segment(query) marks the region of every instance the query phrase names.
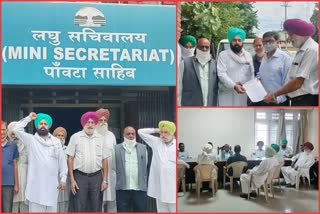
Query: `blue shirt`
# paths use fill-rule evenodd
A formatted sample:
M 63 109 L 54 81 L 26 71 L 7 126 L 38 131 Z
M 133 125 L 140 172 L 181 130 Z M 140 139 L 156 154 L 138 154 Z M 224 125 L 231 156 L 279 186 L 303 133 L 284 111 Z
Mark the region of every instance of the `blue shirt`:
M 17 145 L 13 142 L 9 140 L 8 141 L 2 148 L 2 186 L 6 185 L 9 186 L 13 186 L 14 184 L 14 168 L 13 161 L 17 159 L 19 155 L 17 147 Z
M 271 92 L 271 93 L 276 91 L 279 89 L 285 84 L 288 71 L 291 65 L 291 59 L 289 55 L 283 51 L 279 49 L 278 48 L 271 58 L 267 58 L 267 55 L 264 56 L 262 61 L 260 67 L 259 71 L 257 75 L 260 79 L 263 86 L 267 92 Z M 277 97 L 277 101 L 278 103 L 282 103 L 286 101 L 286 99 L 285 95 L 282 95 Z
M 179 154 L 178 159 L 186 161 L 190 158 L 188 152 L 185 150 L 184 152 L 180 152 L 179 150 Z
M 247 158 L 244 156 L 240 154 L 235 153 L 233 156 L 231 156 L 228 158 L 226 163 L 228 164 L 226 165 L 230 165 L 230 164 L 238 161 L 242 161 L 247 162 Z M 233 175 L 233 169 L 231 168 L 229 168 L 227 173 L 231 176 Z M 245 166 L 244 170 L 244 172 L 246 168 Z

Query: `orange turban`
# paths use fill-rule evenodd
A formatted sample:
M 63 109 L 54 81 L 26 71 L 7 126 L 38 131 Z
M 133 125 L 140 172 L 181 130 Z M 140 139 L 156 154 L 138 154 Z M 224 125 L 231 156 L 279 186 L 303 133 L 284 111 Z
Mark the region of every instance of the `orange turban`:
M 53 136 L 57 137 L 58 133 L 63 132 L 64 137 L 66 138 L 67 136 L 67 132 L 65 128 L 61 127 L 57 127 L 53 132 Z
M 101 108 L 95 112 L 99 115 L 98 116 L 99 120 L 103 115 L 105 117 L 108 122 L 110 114 L 110 113 L 108 109 L 106 109 Z

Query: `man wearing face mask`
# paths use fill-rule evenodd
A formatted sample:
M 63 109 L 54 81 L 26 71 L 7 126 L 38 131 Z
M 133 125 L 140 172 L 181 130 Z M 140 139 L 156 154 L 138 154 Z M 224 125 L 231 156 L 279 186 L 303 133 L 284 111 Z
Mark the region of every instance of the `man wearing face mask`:
M 68 212 L 69 203 L 70 193 L 70 179 L 67 178 L 66 187 L 64 190 L 60 190 L 59 192 L 58 201 L 58 212 Z M 65 144 L 67 133 L 66 129 L 62 127 L 57 127 L 53 132 L 53 136 L 57 137 L 60 141 L 62 145 L 63 149 L 65 153 L 66 159 L 67 161 L 67 157 L 66 150 L 67 146 Z
M 289 187 L 295 187 L 296 181 L 296 177 L 298 174 L 298 170 L 301 170 L 301 173 L 304 174 L 308 173 L 309 175 L 309 168 L 314 164 L 315 160 L 315 158 L 313 154 L 311 153 L 314 148 L 313 144 L 309 142 L 305 142 L 307 143 L 304 143 L 304 151 L 299 157 L 297 161 L 294 165 L 281 168 L 281 171 L 285 180 Z
M 284 28 L 288 33 L 288 38 L 292 43 L 294 47 L 298 48 L 296 55 L 289 69 L 286 84 L 279 89 L 267 94 L 264 98 L 264 101 L 268 103 L 272 102 L 276 102 L 278 97 L 282 95 L 287 95 L 288 103 L 289 106 L 318 106 L 318 43 L 314 41 L 311 37 L 315 32 L 315 26 L 312 24 L 300 19 L 289 19 L 284 22 Z
M 291 65 L 291 59 L 289 55 L 280 49 L 278 48 L 279 40 L 279 34 L 276 32 L 267 32 L 263 34 L 263 42 L 264 48 L 266 53 L 262 60 L 259 72 L 257 76 L 261 82 L 261 83 L 267 92 L 272 92 L 277 90 L 281 88 L 285 84 L 288 71 Z M 281 105 L 285 105 L 286 97 L 283 95 L 277 97 L 277 101 L 274 103 L 267 103 L 263 101 L 258 102 L 251 105 L 258 106 Z
M 41 113 L 37 114 L 32 111 L 27 117 L 19 121 L 13 130 L 13 132 L 20 141 L 22 143 L 27 147 L 28 155 L 28 164 L 27 183 L 25 193 L 26 200 L 29 204 L 29 212 L 57 212 L 57 202 L 59 190 L 64 190 L 66 186 L 67 172 L 67 163 L 60 140 L 49 133 L 49 129 L 52 125 L 52 118 L 47 114 Z M 24 132 L 24 127 L 33 120 L 36 128 L 36 132 L 34 135 Z
M 181 55 L 182 59 L 186 59 L 185 58 L 194 56 L 195 49 L 196 45 L 196 38 L 194 36 L 190 35 L 184 35 L 186 36 L 182 36 L 179 40 L 179 44 L 181 48 Z
M 107 159 L 112 155 L 112 151 L 108 147 L 102 136 L 95 131 L 96 125 L 98 122 L 98 114 L 95 112 L 87 112 L 82 115 L 80 120 L 83 130 L 76 133 L 71 136 L 67 149 L 69 174 L 71 182 L 71 191 L 74 196 L 74 208 L 75 212 L 102 212 L 103 193 L 108 187 L 108 183 L 107 179 L 108 175 L 108 163 Z
M 29 208 L 27 204 L 25 204 L 25 193 L 27 178 L 28 158 L 27 151 L 27 147 L 23 144 L 20 141 L 13 132 L 13 130 L 18 122 L 14 121 L 8 125 L 8 136 L 10 140 L 16 144 L 18 148 L 19 156 L 17 160 L 18 174 L 19 191 L 18 192 L 14 194 L 12 212 L 28 212 Z
M 220 80 L 222 84 L 219 84 L 219 94 L 218 98 L 219 106 L 247 106 L 247 96 L 243 87 L 243 84 L 254 78 L 254 70 L 252 57 L 250 53 L 243 49 L 243 42 L 246 37 L 246 33 L 242 29 L 238 28 L 230 28 L 227 35 L 230 45 L 230 49 L 221 52 L 218 57 L 217 68 L 219 80 Z
M 107 189 L 104 191 L 103 202 L 104 203 L 103 208 L 102 208 L 104 212 L 117 212 L 116 195 L 115 189 L 116 185 L 116 179 L 117 181 L 115 167 L 111 167 L 114 165 L 114 161 L 112 156 L 111 156 L 109 157 L 108 158 L 108 165 L 109 163 L 108 172 L 108 176 L 107 181 L 109 185 Z M 96 129 L 97 132 L 101 135 L 102 135 L 108 147 L 108 150 L 113 151 L 116 144 L 116 140 L 115 136 L 109 129 L 108 123 L 110 115 L 109 109 L 105 109 L 101 108 L 95 112 L 97 113 L 99 120 Z
M 159 121 L 159 128 L 149 128 L 139 129 L 138 132 L 139 136 L 151 147 L 153 154 L 150 169 L 148 188 L 147 195 L 156 199 L 157 207 L 157 212 L 176 212 L 176 140 L 174 136 L 175 130 L 176 132 L 176 127 L 174 123 L 169 121 Z M 151 134 L 160 134 L 160 137 L 157 137 Z
M 196 55 L 191 57 L 185 58 L 183 64 L 183 70 L 182 75 L 179 76 L 179 100 L 181 100 L 181 106 L 217 106 L 218 81 L 216 67 L 216 62 L 212 57 L 210 53 L 210 41 L 206 38 L 200 38 L 198 41 L 196 51 Z
M 253 57 L 253 58 L 254 71 L 255 77 L 259 71 L 259 70 L 263 56 L 264 56 L 264 50 L 262 40 L 262 38 L 258 37 L 256 37 L 253 42 L 254 49 L 256 54 Z
M 147 197 L 147 159 L 148 161 L 146 145 L 141 144 L 136 142 L 136 132 L 134 128 L 129 126 L 124 129 L 124 133 L 123 135 L 124 139 L 123 143 L 115 145 L 115 158 L 117 177 L 116 185 L 117 197 L 117 208 L 118 212 L 146 212 L 147 204 L 146 205 Z

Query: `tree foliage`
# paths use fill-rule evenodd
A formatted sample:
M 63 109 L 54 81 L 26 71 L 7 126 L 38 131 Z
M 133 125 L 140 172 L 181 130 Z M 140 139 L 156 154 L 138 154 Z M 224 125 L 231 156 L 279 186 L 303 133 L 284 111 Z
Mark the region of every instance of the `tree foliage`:
M 315 3 L 315 7 L 312 15 L 310 19 L 310 22 L 314 24 L 316 28 L 316 31 L 313 37 L 312 37 L 317 43 L 318 41 L 318 29 L 319 31 L 318 27 L 319 29 L 318 24 L 318 3 Z
M 181 25 L 183 30 L 182 35 L 191 34 L 198 38 L 202 36 L 210 39 L 215 45 L 222 39 L 227 38 L 227 32 L 230 27 L 238 27 L 244 29 L 247 35 L 247 38 L 252 38 L 255 36 L 253 32 L 254 27 L 258 28 L 258 21 L 256 11 L 254 11 L 253 3 L 249 2 L 185 2 L 181 4 L 182 13 L 181 16 Z

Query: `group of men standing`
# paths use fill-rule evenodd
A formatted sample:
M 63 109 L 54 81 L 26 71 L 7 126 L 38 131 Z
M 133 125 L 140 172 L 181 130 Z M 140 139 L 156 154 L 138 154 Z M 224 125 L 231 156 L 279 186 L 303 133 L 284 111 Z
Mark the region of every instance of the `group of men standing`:
M 229 28 L 227 35 L 230 45 L 230 49 L 222 51 L 215 61 L 210 53 L 211 43 L 208 38 L 199 38 L 196 44 L 196 39 L 190 35 L 181 37 L 179 41 L 182 55 L 179 66 L 179 84 L 178 101 L 181 106 L 245 106 L 249 105 L 260 106 L 278 105 L 285 106 L 318 106 L 318 43 L 314 41 L 311 37 L 315 32 L 315 26 L 312 24 L 300 19 L 289 19 L 284 22 L 284 29 L 288 34 L 288 40 L 292 42 L 293 47 L 298 49 L 296 55 L 293 60 L 283 51 L 279 49 L 279 35 L 275 32 L 266 32 L 261 39 L 256 37 L 254 46 L 257 51 L 257 55 L 253 56 L 243 48 L 243 43 L 246 38 L 246 34 L 241 28 Z M 261 82 L 267 93 L 263 100 L 257 103 L 252 103 L 248 98 L 243 84 L 255 78 Z M 195 55 L 191 54 L 195 47 Z
M 53 122 L 49 114 L 31 112 L 28 116 L 10 126 L 9 141 L 7 137 L 7 124 L 2 122 L 2 203 L 3 212 L 12 212 L 12 205 L 16 206 L 13 211 L 20 212 L 112 212 L 147 212 L 147 195 L 156 199 L 158 212 L 176 212 L 175 190 L 176 170 L 176 143 L 174 135 L 176 128 L 174 123 L 169 121 L 160 121 L 158 128 L 139 129 L 138 134 L 152 150 L 152 160 L 149 174 L 147 169 L 148 159 L 147 145 L 136 142 L 136 130 L 130 126 L 124 128 L 123 135 L 124 141 L 116 145 L 116 139 L 113 133 L 108 130 L 108 122 L 110 114 L 107 109 L 100 109 L 95 112 L 87 112 L 82 115 L 80 121 L 83 129 L 71 136 L 69 143 L 65 146 L 67 131 L 62 127 L 55 128 L 53 135 L 49 132 Z M 25 132 L 24 128 L 33 120 L 37 132 L 33 135 Z M 13 203 L 14 199 L 19 194 L 19 204 Z

